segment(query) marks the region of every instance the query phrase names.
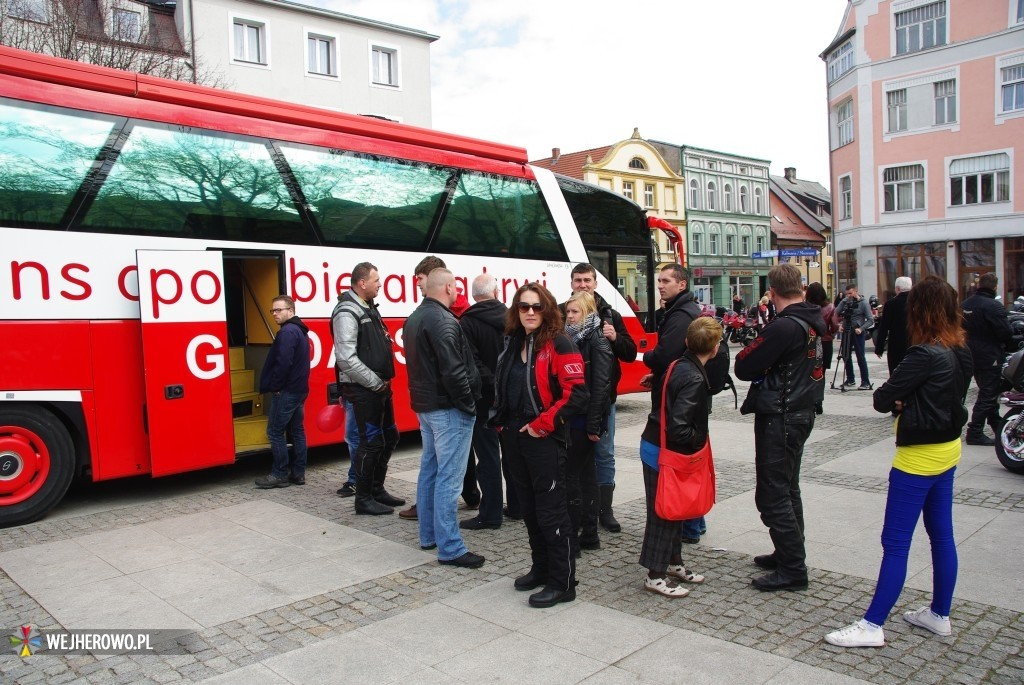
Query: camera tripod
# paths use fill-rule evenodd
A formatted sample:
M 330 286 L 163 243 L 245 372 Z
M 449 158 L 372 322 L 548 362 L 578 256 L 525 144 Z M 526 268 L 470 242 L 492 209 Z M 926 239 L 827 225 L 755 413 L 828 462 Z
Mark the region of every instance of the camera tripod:
M 831 389 L 836 389 L 835 381 L 841 367 L 844 369 L 844 381 L 845 379 L 845 363 L 847 359 L 853 361 L 853 338 L 855 334 L 853 327 L 847 320 L 844 324 L 840 347 L 836 361 L 836 366 L 831 384 Z M 839 387 L 841 393 L 845 393 L 847 390 L 845 383 L 841 383 Z M 869 384 L 868 388 L 863 389 L 873 390 L 873 384 Z M 860 387 L 855 386 L 849 389 L 855 389 L 860 390 Z

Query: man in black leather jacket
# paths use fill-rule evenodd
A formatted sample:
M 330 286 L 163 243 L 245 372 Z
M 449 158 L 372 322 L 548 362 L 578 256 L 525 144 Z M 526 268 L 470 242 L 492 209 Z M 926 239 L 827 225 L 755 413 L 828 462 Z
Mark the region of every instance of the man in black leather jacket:
M 986 421 L 998 436 L 1000 420 L 997 403 L 999 390 L 999 382 L 1005 346 L 1012 334 L 1005 309 L 995 298 L 998 279 L 994 273 L 987 273 L 980 276 L 976 293 L 962 303 L 964 314 L 964 325 L 974 364 L 974 374 L 979 390 L 970 421 L 967 425 L 966 444 L 990 446 L 996 442 L 983 433 Z
M 755 463 L 756 477 L 755 502 L 763 522 L 768 528 L 775 550 L 772 554 L 756 556 L 753 563 L 771 572 L 751 581 L 761 591 L 805 590 L 808 584 L 804 542 L 804 524 L 799 484 L 799 477 L 803 448 L 813 428 L 816 404 L 822 401 L 824 393 L 823 357 L 820 336 L 827 330 L 819 307 L 804 302 L 800 270 L 791 264 L 779 264 L 769 271 L 770 294 L 779 312 L 777 318 L 766 326 L 758 337 L 737 355 L 734 371 L 737 378 L 752 382 L 740 413 L 755 413 Z
M 418 418 L 423 442 L 423 450 L 417 488 L 417 509 L 421 547 L 425 549 L 437 548 L 439 563 L 476 568 L 484 563 L 484 557 L 468 551 L 461 537 L 457 516 L 457 501 L 462 487 L 476 414 L 476 404 L 481 394 L 481 383 L 470 345 L 450 308 L 457 295 L 454 277 L 448 269 L 436 268 L 426 277 L 423 288 L 425 298 L 407 320 L 404 333 L 411 406 Z

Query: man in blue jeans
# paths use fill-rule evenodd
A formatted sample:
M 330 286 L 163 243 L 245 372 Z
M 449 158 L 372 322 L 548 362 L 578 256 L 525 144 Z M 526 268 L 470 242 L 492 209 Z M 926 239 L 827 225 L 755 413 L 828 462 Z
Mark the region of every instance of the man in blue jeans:
M 294 299 L 282 294 L 273 300 L 271 313 L 280 330 L 273 343 L 261 373 L 260 391 L 271 394 L 270 414 L 268 418 L 267 433 L 273 456 L 272 469 L 270 475 L 255 480 L 256 488 L 266 489 L 306 484 L 304 476 L 307 460 L 306 440 L 303 423 L 304 417 L 304 403 L 307 396 L 310 367 L 308 328 L 295 313 Z M 295 456 L 290 459 L 285 433 L 290 434 Z
M 404 325 L 405 350 L 409 380 L 410 403 L 419 420 L 423 449 L 417 487 L 417 508 L 420 544 L 423 549 L 437 548 L 439 563 L 478 569 L 485 561 L 483 557 L 469 551 L 463 541 L 457 516 L 458 498 L 462 489 L 476 414 L 476 403 L 481 397 L 481 381 L 469 342 L 450 309 L 457 295 L 454 277 L 448 269 L 436 268 L 429 273 L 423 284 L 424 299 Z
M 864 390 L 870 390 L 871 386 L 865 354 L 865 337 L 867 328 L 873 321 L 873 316 L 869 305 L 865 299 L 859 296 L 856 286 L 848 285 L 846 289 L 846 296 L 836 308 L 836 316 L 840 322 L 840 331 L 844 337 L 850 336 L 849 341 L 840 348 L 847 351 L 845 355 L 845 378 L 844 386 L 855 387 L 853 360 L 851 353 L 856 356 L 861 378 L 859 389 Z
M 355 417 L 354 406 L 342 397 L 341 403 L 345 413 L 345 441 L 350 460 L 350 465 L 348 470 L 346 482 L 337 490 L 337 494 L 342 497 L 350 497 L 355 495 L 357 473 L 356 468 L 356 456 L 359 443 L 359 435 Z

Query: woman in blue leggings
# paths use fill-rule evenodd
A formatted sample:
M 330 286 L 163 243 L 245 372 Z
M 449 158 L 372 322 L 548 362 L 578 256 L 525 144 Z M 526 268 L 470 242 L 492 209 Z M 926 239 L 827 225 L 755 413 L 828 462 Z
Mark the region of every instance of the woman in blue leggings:
M 974 368 L 961 325 L 962 315 L 955 290 L 943 280 L 930 275 L 913 287 L 907 301 L 908 342 L 912 345 L 888 381 L 873 393 L 875 411 L 898 413 L 895 426 L 897 447 L 890 475 L 882 537 L 883 557 L 874 597 L 863 619 L 825 636 L 827 642 L 842 647 L 884 647 L 883 626 L 901 593 L 906 579 L 908 555 L 914 530 L 922 514 L 932 551 L 933 593 L 931 605 L 903 614 L 906 622 L 945 637 L 951 634 L 949 615 L 957 574 L 957 560 L 952 521 L 953 476 L 961 455 L 960 433 L 968 415 L 963 401 Z

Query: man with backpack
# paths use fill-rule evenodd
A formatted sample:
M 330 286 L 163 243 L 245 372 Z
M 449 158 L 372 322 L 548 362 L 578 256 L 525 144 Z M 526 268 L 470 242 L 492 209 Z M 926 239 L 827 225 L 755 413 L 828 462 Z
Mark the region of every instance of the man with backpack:
M 816 404 L 823 400 L 824 376 L 821 337 L 826 327 L 819 307 L 805 302 L 800 270 L 792 264 L 779 264 L 769 271 L 770 296 L 776 303 L 778 315 L 752 343 L 738 353 L 734 370 L 737 378 L 752 382 L 740 413 L 755 413 L 755 503 L 774 544 L 774 553 L 756 556 L 753 563 L 770 572 L 751 581 L 761 591 L 806 590 L 808 583 L 804 541 L 804 523 L 799 484 L 799 477 L 803 448 L 814 426 Z

